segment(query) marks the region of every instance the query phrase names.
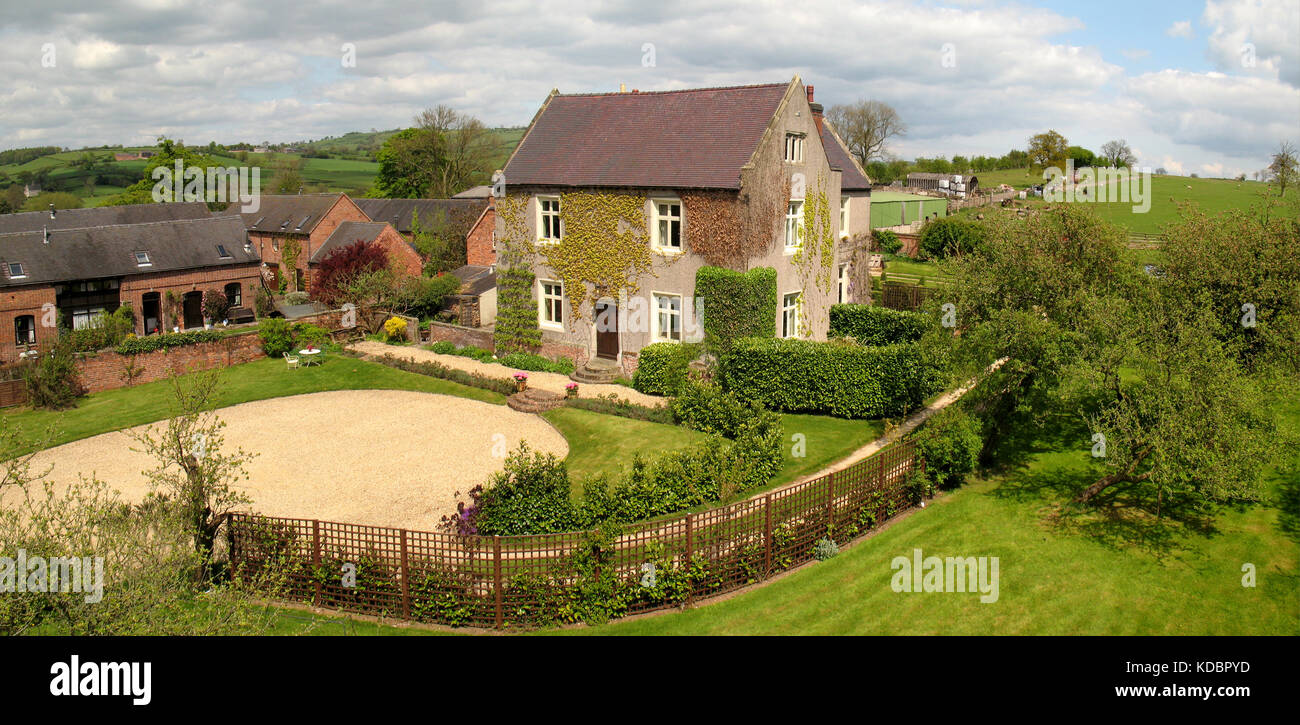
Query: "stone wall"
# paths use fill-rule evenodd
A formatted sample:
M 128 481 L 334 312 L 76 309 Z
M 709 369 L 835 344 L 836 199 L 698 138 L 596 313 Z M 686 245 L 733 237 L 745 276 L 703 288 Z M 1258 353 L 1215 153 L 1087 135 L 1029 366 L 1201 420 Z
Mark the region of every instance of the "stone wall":
M 174 370 L 181 372 L 194 372 L 250 362 L 264 357 L 260 339 L 254 329 L 246 333 L 233 335 L 218 341 L 185 346 L 134 355 L 122 355 L 112 350 L 80 355 L 77 364 L 79 380 L 90 394 L 127 386 L 127 368 L 134 368 L 136 374 L 131 380 L 132 385 L 164 379 Z

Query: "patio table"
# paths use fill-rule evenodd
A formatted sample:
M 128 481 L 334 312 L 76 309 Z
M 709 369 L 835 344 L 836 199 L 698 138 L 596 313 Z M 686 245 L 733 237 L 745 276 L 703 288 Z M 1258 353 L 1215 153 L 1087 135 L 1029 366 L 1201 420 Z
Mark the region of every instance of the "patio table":
M 321 355 L 323 351 L 320 349 L 310 350 L 304 349 L 299 351 L 299 355 L 301 356 L 301 361 L 304 366 L 320 365 L 322 359 Z

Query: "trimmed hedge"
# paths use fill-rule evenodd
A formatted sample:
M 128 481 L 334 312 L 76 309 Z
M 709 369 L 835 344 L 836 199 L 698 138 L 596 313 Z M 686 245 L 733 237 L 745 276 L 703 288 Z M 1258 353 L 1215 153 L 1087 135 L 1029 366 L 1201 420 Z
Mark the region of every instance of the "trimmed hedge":
M 689 363 L 699 355 L 700 347 L 695 343 L 658 342 L 646 346 L 639 352 L 637 369 L 633 379 L 633 388 L 642 393 L 669 396 L 675 395 L 686 377 Z
M 132 355 L 152 352 L 164 349 L 217 341 L 223 339 L 228 335 L 223 331 L 206 329 L 180 333 L 166 333 L 155 335 L 128 338 L 124 340 L 114 348 L 117 353 L 125 355 Z
M 874 239 L 879 250 L 885 253 L 892 254 L 897 253 L 902 247 L 902 242 L 896 233 L 890 230 L 882 229 L 875 229 L 872 233 Z
M 707 337 L 724 348 L 740 337 L 774 337 L 776 333 L 777 287 L 776 269 L 768 267 L 759 267 L 743 272 L 717 267 L 703 266 L 696 273 L 695 295 L 700 301 L 701 324 Z
M 925 361 L 918 345 L 913 343 L 871 347 L 843 341 L 817 342 L 808 340 L 743 338 L 720 358 L 719 378 L 724 387 L 743 399 L 758 401 L 769 409 L 790 412 L 822 413 L 845 418 L 875 418 L 897 415 L 920 406 L 926 396 L 938 390 L 940 377 L 937 370 Z
M 860 345 L 879 346 L 918 341 L 924 332 L 928 320 L 924 313 L 895 310 L 878 306 L 859 304 L 836 304 L 831 306 L 829 314 L 829 334 L 833 337 L 845 336 L 854 338 Z

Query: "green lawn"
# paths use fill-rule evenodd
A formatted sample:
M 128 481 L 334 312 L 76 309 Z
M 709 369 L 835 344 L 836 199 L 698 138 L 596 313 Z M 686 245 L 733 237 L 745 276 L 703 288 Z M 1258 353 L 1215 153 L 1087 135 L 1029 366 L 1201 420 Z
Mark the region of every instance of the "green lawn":
M 690 445 L 706 438 L 705 434 L 684 427 L 643 421 L 603 414 L 581 409 L 564 407 L 542 413 L 542 417 L 554 425 L 568 441 L 569 453 L 566 462 L 571 479 L 576 485 L 584 479 L 607 473 L 612 480 L 618 478 L 637 452 L 649 456 Z
M 220 408 L 251 401 L 322 391 L 364 389 L 399 389 L 445 394 L 494 403 L 503 403 L 504 397 L 497 393 L 337 355 L 332 355 L 321 365 L 290 371 L 282 359 L 266 359 L 223 369 L 218 401 Z M 46 429 L 53 430 L 52 446 L 95 435 L 160 420 L 167 417 L 173 397 L 169 382 L 164 380 L 85 396 L 79 400 L 76 408 L 58 412 L 20 408 L 6 409 L 3 414 L 9 426 L 28 440 L 37 440 Z

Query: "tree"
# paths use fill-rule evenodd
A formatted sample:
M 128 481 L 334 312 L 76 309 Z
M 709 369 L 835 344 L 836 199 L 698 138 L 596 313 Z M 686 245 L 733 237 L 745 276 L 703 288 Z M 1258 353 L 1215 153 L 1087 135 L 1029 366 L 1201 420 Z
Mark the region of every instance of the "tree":
M 1085 148 L 1077 146 L 1070 146 L 1067 150 L 1067 158 L 1073 161 L 1075 168 L 1082 168 L 1094 166 L 1098 158 L 1093 152 Z
M 1029 139 L 1028 158 L 1029 164 L 1033 170 L 1038 171 L 1050 167 L 1055 167 L 1062 170 L 1065 168 L 1069 145 L 1065 137 L 1053 130 L 1033 136 Z
M 460 113 L 445 105 L 439 105 L 422 112 L 415 120 L 419 128 L 436 134 L 443 141 L 444 163 L 439 168 L 430 193 L 437 198 L 447 198 L 478 184 L 488 183 L 492 167 L 501 150 L 501 143 L 497 135 L 475 117 Z
M 55 209 L 73 209 L 82 208 L 84 201 L 73 193 L 61 192 L 44 192 L 27 199 L 22 206 L 22 211 L 46 211 L 52 204 Z
M 301 170 L 303 163 L 302 158 L 286 157 L 277 162 L 272 187 L 272 191 L 277 194 L 296 194 L 302 191 L 304 182 Z
M 1117 139 L 1106 142 L 1101 148 L 1101 156 L 1106 162 L 1109 167 L 1131 167 L 1137 160 L 1125 139 Z
M 313 297 L 328 305 L 335 306 L 349 302 L 358 305 L 374 301 L 363 296 L 358 298 L 353 289 L 358 278 L 369 273 L 389 271 L 390 259 L 386 249 L 379 244 L 363 240 L 332 250 L 317 267 L 311 288 Z
M 865 165 L 871 161 L 884 156 L 887 142 L 891 138 L 905 136 L 907 128 L 896 111 L 889 104 L 873 100 L 862 100 L 853 104 L 832 106 L 825 115 L 838 134 L 861 164 Z
M 225 422 L 214 414 L 221 371 L 213 370 L 184 377 L 172 374 L 170 381 L 174 396 L 173 411 L 163 430 L 156 431 L 154 427 L 129 434 L 140 447 L 136 449 L 153 457 L 158 463 L 157 468 L 145 472 L 160 499 L 176 507 L 186 537 L 191 543 L 199 563 L 195 579 L 201 582 L 209 580 L 212 553 L 218 529 L 226 514 L 251 501 L 235 488 L 239 481 L 247 479 L 245 465 L 254 457 L 240 448 L 231 454 L 223 452 Z
M 445 140 L 435 131 L 422 128 L 410 128 L 398 132 L 387 139 L 376 155 L 380 166 L 369 196 L 381 198 L 421 198 L 426 196 L 442 182 L 442 170 L 447 162 L 447 149 Z
M 452 271 L 467 264 L 467 251 L 465 239 L 451 224 L 445 211 L 438 210 L 434 218 L 423 222 L 414 211 L 411 226 L 413 243 L 418 253 L 426 260 L 424 269 L 426 274 L 436 274 Z
M 196 168 L 223 167 L 210 157 L 185 147 L 183 143 L 161 136 L 158 139 L 159 152 L 152 157 L 146 166 L 142 178 L 119 194 L 106 201 L 105 205 L 125 205 L 154 203 L 153 190 L 158 181 L 153 178 L 154 168 L 165 167 L 174 170 L 176 161 L 181 161 L 183 168 Z M 215 210 L 225 207 L 224 203 L 209 203 L 210 208 Z
M 1279 196 L 1285 196 L 1286 190 L 1289 185 L 1295 184 L 1297 175 L 1297 158 L 1295 146 L 1290 141 L 1285 141 L 1280 144 L 1278 151 L 1273 154 L 1271 162 L 1268 168 L 1272 181 L 1279 187 Z

